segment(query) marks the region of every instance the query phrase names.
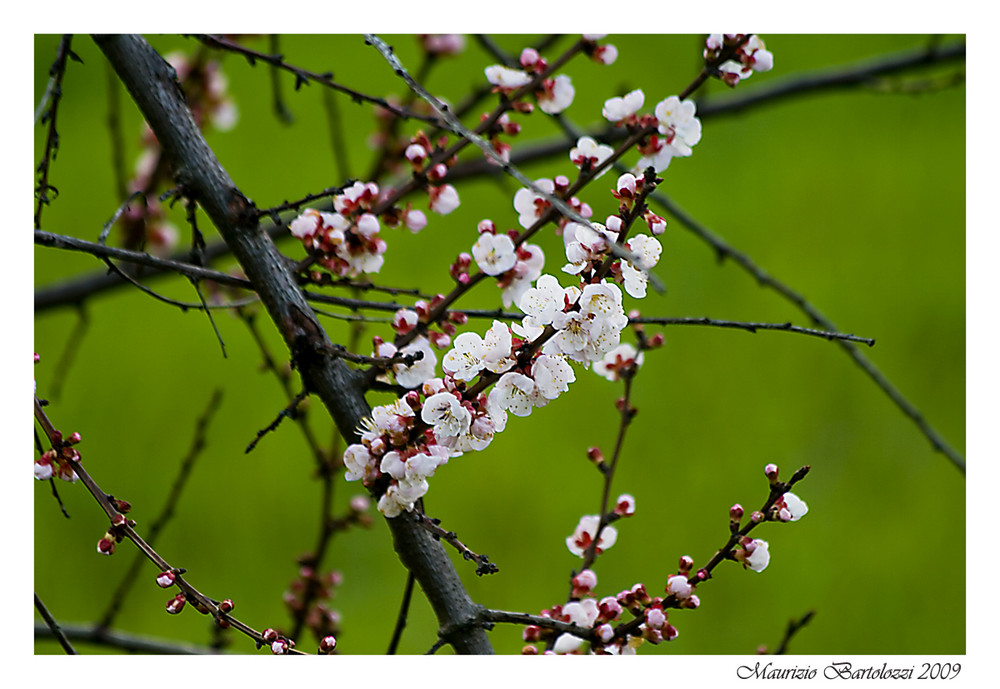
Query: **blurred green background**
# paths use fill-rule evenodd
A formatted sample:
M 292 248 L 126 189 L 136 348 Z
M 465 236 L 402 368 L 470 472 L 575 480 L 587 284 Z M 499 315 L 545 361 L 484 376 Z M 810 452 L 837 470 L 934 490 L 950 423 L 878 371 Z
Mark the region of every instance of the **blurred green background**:
M 746 332 L 687 326 L 665 328 L 666 346 L 649 354 L 633 389 L 638 409 L 612 491 L 636 496 L 637 515 L 619 524 L 618 543 L 596 562 L 600 597 L 644 581 L 654 595 L 685 553 L 701 566 L 726 539 L 729 505 L 757 508 L 766 498 L 765 463 L 778 463 L 784 477 L 805 463 L 813 469 L 796 490 L 811 510 L 799 523 L 766 525 L 756 533 L 770 542 L 771 565 L 760 575 L 726 562 L 700 591 L 701 609 L 670 613 L 680 637 L 642 653 L 746 653 L 779 643 L 787 621 L 814 608 L 817 616 L 793 641 L 791 652 L 821 654 L 945 654 L 965 652 L 965 480 L 834 342 L 786 333 Z M 809 300 L 845 331 L 878 339 L 865 353 L 961 454 L 965 452 L 965 88 L 900 93 L 907 77 L 842 91 L 818 92 L 704 122 L 703 137 L 690 158 L 673 160 L 661 188 L 683 208 Z M 203 312 L 183 312 L 126 287 L 88 301 L 86 332 L 76 331 L 77 311 L 64 307 L 35 315 L 36 382 L 58 429 L 81 432 L 84 463 L 103 489 L 130 501 L 141 532 L 160 510 L 213 389 L 225 391 L 205 449 L 157 549 L 207 595 L 235 600 L 237 616 L 255 628 L 290 626 L 281 595 L 296 572 L 295 558 L 316 543 L 320 487 L 300 432 L 287 421 L 247 456 L 245 446 L 287 403 L 243 323 L 222 310 L 214 313 L 229 356 L 225 358 Z M 493 608 L 535 612 L 565 600 L 569 572 L 580 563 L 564 546 L 580 516 L 598 511 L 602 481 L 584 456 L 588 446 L 613 447 L 621 388 L 579 368 L 569 394 L 525 419 L 513 418 L 487 451 L 454 459 L 432 479 L 426 510 L 499 565 L 500 573 L 477 579 L 470 564 L 454 558 L 473 600 Z M 280 77 L 294 124 L 285 127 L 273 114 L 269 71 L 228 54 L 222 61 L 241 114 L 236 130 L 206 134 L 219 159 L 246 195 L 263 208 L 341 183 L 319 85 L 293 90 L 290 74 Z M 119 204 L 111 166 L 107 64 L 88 36 L 72 41 L 84 64 L 69 63 L 59 115 L 60 149 L 49 179 L 61 194 L 43 213 L 42 229 L 93 240 Z M 35 483 L 35 589 L 61 623 L 82 623 L 98 619 L 135 554 L 127 542 L 110 559 L 94 552 L 107 520 L 82 486 L 58 483 L 71 519 L 64 519 L 46 484 Z M 707 246 L 670 217 L 657 272 L 669 291 L 625 304 L 650 316 L 695 316 L 811 325 L 801 312 L 730 262 L 719 264 Z M 388 643 L 406 575 L 378 513 L 372 528 L 337 535 L 324 562 L 344 575 L 333 605 L 342 613 L 341 653 L 382 653 Z M 431 215 L 423 233 L 382 229 L 389 248 L 379 282 L 434 293 L 449 290 L 448 264 L 475 241 L 477 221 L 488 216 L 503 228 L 516 226 L 511 180 L 480 179 L 459 184 L 462 206 L 448 217 Z M 610 68 L 579 58 L 567 65 L 577 96 L 565 115 L 580 126 L 598 124 L 603 100 L 638 87 L 646 92 L 646 110 L 687 86 L 699 68 L 701 38 L 693 36 L 611 36 L 621 55 Z M 738 95 L 801 72 L 926 45 L 926 36 L 764 36 L 776 67 L 739 85 L 734 95 L 718 82 L 706 85 L 707 96 Z M 374 95 L 404 94 L 404 86 L 360 36 L 293 36 L 280 42 L 287 60 Z M 201 644 L 211 640 L 210 621 L 190 610 L 170 617 L 148 562 L 115 626 L 129 632 Z M 496 62 L 471 38 L 462 56 L 441 60 L 425 82 L 431 91 L 454 102 L 483 82 L 483 68 Z M 350 176 L 364 178 L 371 164 L 372 109 L 334 93 L 345 133 Z M 35 248 L 36 288 L 101 271 L 104 265 L 88 255 Z M 399 651 L 422 654 L 437 638 L 430 605 L 417 594 Z M 38 35 L 35 42 L 35 104 L 44 90 L 59 37 Z M 139 152 L 140 116 L 122 88 L 122 125 L 128 169 Z M 582 194 L 600 220 L 615 210 L 612 174 Z M 514 149 L 557 131 L 538 111 L 524 118 Z M 562 242 L 550 229 L 538 235 L 551 272 L 561 276 Z M 534 178 L 574 172 L 565 155 L 523 167 Z M 500 626 L 490 634 L 498 653 L 521 649 L 520 627 Z M 390 37 L 403 63 L 415 71 L 421 56 L 414 36 Z M 151 282 L 159 292 L 188 301 L 198 300 L 186 279 Z M 335 430 L 314 400 L 308 422 L 327 445 Z M 483 284 L 464 303 L 467 308 L 498 306 L 498 290 Z M 194 39 L 151 36 L 158 51 L 199 50 Z M 60 361 L 68 347 L 74 354 L 60 393 L 52 394 Z M 514 54 L 538 37 L 498 36 L 496 42 Z M 287 358 L 274 327 L 258 319 L 277 359 Z M 362 487 L 337 480 L 336 512 Z M 347 342 L 349 325 L 326 318 L 332 341 Z M 362 336 L 362 353 L 389 328 L 373 323 Z M 35 164 L 41 158 L 46 129 L 35 126 Z M 191 242 L 180 204 L 170 218 Z M 232 651 L 253 652 L 252 643 L 234 633 Z M 60 653 L 54 642 L 37 642 L 36 653 Z M 266 37 L 246 39 L 256 50 L 270 50 Z M 546 54 L 554 57 L 573 40 L 565 36 Z M 302 249 L 288 240 L 279 246 L 295 258 Z M 202 217 L 209 242 L 219 236 Z M 934 74 L 963 70 L 957 63 Z

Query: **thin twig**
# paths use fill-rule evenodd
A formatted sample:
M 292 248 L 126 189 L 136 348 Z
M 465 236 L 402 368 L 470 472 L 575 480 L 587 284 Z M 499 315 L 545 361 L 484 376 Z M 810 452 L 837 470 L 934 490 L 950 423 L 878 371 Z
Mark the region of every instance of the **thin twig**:
M 476 553 L 459 540 L 455 532 L 446 530 L 440 527 L 440 519 L 431 518 L 421 512 L 414 511 L 411 516 L 418 524 L 434 536 L 434 538 L 443 540 L 456 549 L 465 560 L 474 560 L 477 564 L 476 574 L 480 576 L 498 572 L 499 568 L 496 564 L 490 561 L 487 555 Z
M 264 435 L 275 430 L 286 417 L 293 416 L 296 412 L 296 408 L 309 394 L 308 389 L 303 389 L 292 401 L 289 405 L 285 407 L 271 423 L 266 427 L 257 431 L 256 436 L 248 445 L 244 452 L 248 454 L 253 450 Z
M 98 626 L 63 625 L 62 630 L 67 638 L 82 642 L 138 653 L 158 655 L 217 655 L 220 651 L 210 647 L 179 643 L 172 641 L 150 638 L 113 630 L 104 629 Z M 53 634 L 51 629 L 44 625 L 36 623 L 34 630 L 35 640 L 51 638 Z
M 414 587 L 415 579 L 412 573 L 408 572 L 404 592 L 396 622 L 394 626 L 393 634 L 387 651 L 387 655 L 395 655 L 403 631 L 406 625 L 410 604 Z
M 348 95 L 355 103 L 368 102 L 379 106 L 399 117 L 424 121 L 433 124 L 437 124 L 437 119 L 399 108 L 382 98 L 368 95 L 345 86 L 334 81 L 332 73 L 320 74 L 287 63 L 280 54 L 270 55 L 244 47 L 221 36 L 209 35 L 196 35 L 197 39 L 209 47 L 236 53 L 245 57 L 253 67 L 258 60 L 296 75 L 295 87 L 296 91 L 303 85 L 314 82 Z
M 788 645 L 792 638 L 805 626 L 811 621 L 815 614 L 815 610 L 811 610 L 806 613 L 801 618 L 789 620 L 787 628 L 784 636 L 778 647 L 774 652 L 775 655 L 782 655 L 786 653 Z
M 115 527 L 122 537 L 131 540 L 147 558 L 153 562 L 161 572 L 169 571 L 174 573 L 174 584 L 179 588 L 187 602 L 213 616 L 216 621 L 222 621 L 229 624 L 255 641 L 259 647 L 268 644 L 260 633 L 228 613 L 222 611 L 216 601 L 204 595 L 184 578 L 184 570 L 172 566 L 147 542 L 139 535 L 130 521 L 125 519 L 112 500 L 112 496 L 103 491 L 80 462 L 75 462 L 73 469 L 80 480 L 105 513 L 110 520 L 120 520 L 124 522 L 119 526 Z M 34 417 L 51 443 L 53 448 L 58 450 L 65 446 L 61 435 L 55 428 L 45 413 L 37 396 L 34 399 Z M 300 654 L 302 653 L 290 648 L 287 653 Z
M 34 595 L 34 600 L 35 606 L 52 635 L 57 639 L 67 655 L 76 655 L 77 652 L 58 623 L 48 610 L 36 592 Z
M 58 108 L 62 94 L 62 81 L 65 73 L 68 57 L 82 63 L 81 59 L 70 49 L 72 34 L 64 34 L 60 40 L 55 61 L 49 70 L 50 80 L 36 114 L 36 121 L 49 124 L 43 157 L 36 170 L 40 176 L 35 191 L 37 203 L 34 218 L 34 229 L 40 229 L 42 207 L 51 203 L 49 193 L 54 192 L 58 196 L 58 189 L 48 183 L 51 164 L 57 154 L 59 143 L 59 136 L 56 126 Z
M 162 509 L 150 526 L 146 540 L 152 547 L 160 533 L 172 517 L 176 506 L 185 487 L 195 462 L 205 446 L 208 427 L 221 402 L 222 391 L 217 388 L 213 393 L 206 408 L 196 421 L 194 435 L 188 452 L 182 461 L 168 497 Z M 107 609 L 97 626 L 100 630 L 110 628 L 125 599 L 139 576 L 139 571 L 145 559 L 141 552 L 137 552 L 130 567 L 112 596 Z

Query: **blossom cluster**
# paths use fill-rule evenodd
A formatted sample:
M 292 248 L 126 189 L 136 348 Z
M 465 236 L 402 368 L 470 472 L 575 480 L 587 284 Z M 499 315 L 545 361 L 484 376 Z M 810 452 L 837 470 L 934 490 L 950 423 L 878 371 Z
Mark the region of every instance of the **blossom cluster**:
M 744 34 L 712 34 L 708 36 L 703 54 L 707 63 L 717 59 L 725 49 L 737 48 L 731 57 L 718 66 L 718 77 L 732 88 L 755 72 L 769 71 L 773 66 L 773 54 L 765 48 L 764 41 L 754 34 L 748 37 Z

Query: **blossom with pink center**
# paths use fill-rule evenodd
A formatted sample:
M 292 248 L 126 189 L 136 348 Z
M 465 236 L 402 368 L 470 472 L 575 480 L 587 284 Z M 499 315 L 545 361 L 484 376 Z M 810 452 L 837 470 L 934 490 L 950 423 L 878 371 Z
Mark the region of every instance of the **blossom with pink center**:
M 545 260 L 544 255 L 540 247 L 524 242 L 517 250 L 518 260 L 514 267 L 503 278 L 500 283 L 502 290 L 501 298 L 504 306 L 508 307 L 518 302 L 522 296 L 541 275 Z
M 456 209 L 460 204 L 459 195 L 453 186 L 449 184 L 438 186 L 431 186 L 428 191 L 430 199 L 429 206 L 430 210 L 441 215 L 447 215 Z
M 529 188 L 521 188 L 515 194 L 513 202 L 514 208 L 519 214 L 519 224 L 526 229 L 531 227 L 549 207 L 550 203 L 546 198 L 537 194 Z M 553 194 L 555 187 L 553 181 L 549 179 L 540 179 L 535 181 L 535 186 L 548 194 Z
M 635 498 L 629 494 L 622 494 L 616 499 L 616 503 L 613 511 L 620 516 L 627 517 L 634 515 L 636 507 L 635 502 Z
M 638 351 L 630 344 L 624 343 L 606 353 L 602 359 L 594 363 L 593 371 L 610 381 L 614 382 L 620 379 L 622 372 L 634 366 L 638 368 L 644 362 L 644 354 Z
M 593 599 L 587 599 L 580 601 L 573 601 L 563 606 L 562 613 L 571 623 L 584 628 L 589 628 L 593 626 L 598 616 L 598 609 L 597 602 Z M 585 641 L 579 637 L 567 633 L 561 635 L 557 638 L 553 647 L 553 651 L 558 654 L 572 653 L 580 648 Z
M 510 236 L 506 234 L 492 234 L 487 232 L 480 234 L 478 240 L 472 248 L 472 254 L 481 270 L 488 275 L 494 276 L 499 275 L 513 268 L 517 261 L 516 249 Z
M 633 117 L 644 104 L 644 93 L 640 90 L 635 90 L 621 97 L 614 97 L 606 101 L 602 110 L 602 115 L 611 122 L 616 124 Z
M 568 75 L 559 75 L 552 79 L 546 79 L 543 83 L 543 90 L 537 94 L 539 109 L 548 114 L 556 114 L 560 113 L 570 106 L 574 100 L 575 90 Z
M 691 147 L 698 143 L 701 137 L 701 122 L 695 115 L 696 109 L 695 103 L 690 100 L 681 101 L 677 96 L 672 96 L 657 104 L 654 113 L 658 121 L 658 131 L 666 137 L 666 143 L 673 151 L 675 156 L 690 156 L 692 152 Z
M 783 495 L 774 505 L 778 510 L 779 519 L 785 522 L 798 520 L 808 512 L 808 505 L 793 493 L 789 492 Z
M 582 169 L 585 163 L 589 164 L 588 170 L 595 169 L 612 155 L 614 151 L 612 147 L 604 144 L 600 144 L 594 139 L 588 136 L 584 136 L 579 139 L 576 146 L 570 152 L 570 159 L 577 168 Z M 600 172 L 594 179 L 600 178 L 610 169 L 610 165 Z
M 601 518 L 595 515 L 589 515 L 581 518 L 572 536 L 566 539 L 567 546 L 571 553 L 582 558 L 593 542 Z M 595 551 L 598 555 L 609 548 L 616 542 L 617 532 L 614 527 L 606 525 L 602 530 Z

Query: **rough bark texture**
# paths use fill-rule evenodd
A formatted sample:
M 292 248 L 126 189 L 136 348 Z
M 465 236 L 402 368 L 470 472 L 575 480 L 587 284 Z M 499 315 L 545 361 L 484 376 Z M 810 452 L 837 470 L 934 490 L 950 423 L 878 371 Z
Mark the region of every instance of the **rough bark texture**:
M 330 352 L 330 341 L 270 237 L 259 226 L 252 204 L 238 189 L 207 144 L 192 117 L 171 67 L 140 35 L 109 35 L 94 37 L 150 125 L 171 164 L 175 182 L 202 207 L 234 253 L 287 344 L 305 385 L 321 398 L 348 443 L 357 440 L 357 425 L 370 411 L 356 374 Z M 470 624 L 480 607 L 471 601 L 442 545 L 411 519 L 404 517 L 387 520 L 400 561 L 414 574 L 437 614 L 441 631 L 459 653 L 476 654 L 493 653 L 484 629 Z

